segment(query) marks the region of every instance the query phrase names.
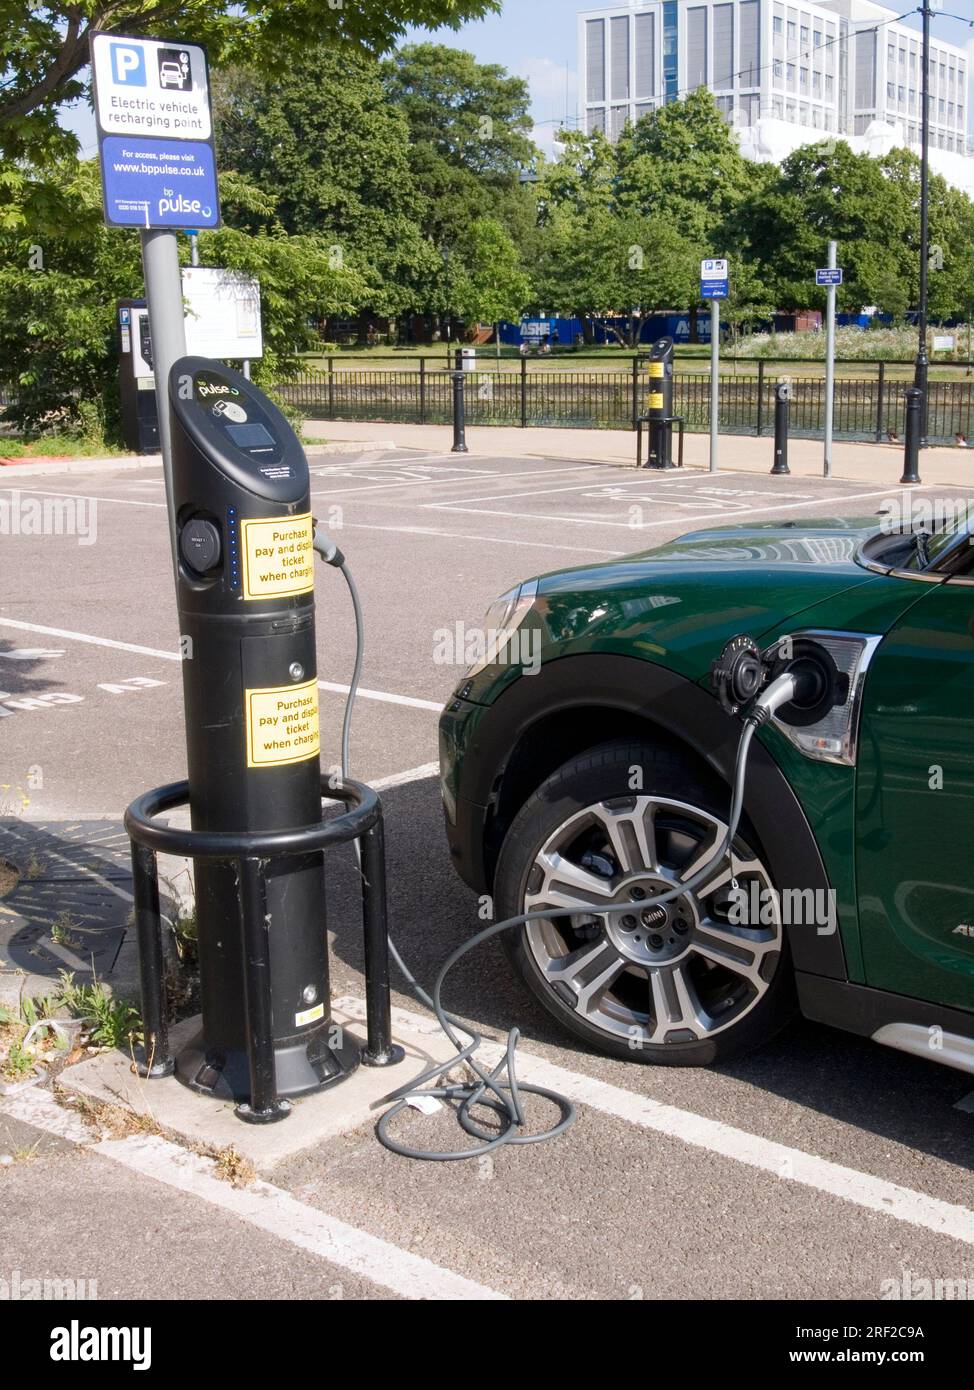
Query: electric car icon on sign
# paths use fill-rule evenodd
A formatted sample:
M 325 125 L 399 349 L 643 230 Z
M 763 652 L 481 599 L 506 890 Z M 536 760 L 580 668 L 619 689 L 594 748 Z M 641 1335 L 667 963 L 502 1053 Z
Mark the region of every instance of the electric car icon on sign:
M 496 600 L 483 626 L 502 635 L 465 675 L 440 719 L 440 757 L 448 842 L 457 871 L 480 894 L 492 895 L 495 921 L 531 911 L 533 919 L 505 933 L 507 951 L 529 987 L 562 1026 L 595 1049 L 642 1062 L 704 1066 L 765 1042 L 796 1013 L 974 1072 L 974 936 L 957 928 L 974 920 L 974 540 L 970 519 L 956 516 L 930 537 L 885 521 L 765 524 L 700 531 L 643 554 L 534 578 Z M 749 712 L 783 673 L 793 673 L 795 695 L 759 727 L 743 772 L 736 759 Z M 744 806 L 731 850 L 698 882 L 726 835 L 733 788 L 742 782 Z

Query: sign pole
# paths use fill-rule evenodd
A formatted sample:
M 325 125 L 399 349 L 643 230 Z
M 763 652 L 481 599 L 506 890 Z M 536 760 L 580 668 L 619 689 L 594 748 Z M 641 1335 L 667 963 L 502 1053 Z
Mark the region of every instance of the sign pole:
M 710 449 L 709 470 L 712 474 L 717 471 L 719 412 L 719 369 L 720 301 L 716 298 L 711 300 L 711 376 L 710 421 Z
M 706 258 L 701 262 L 700 285 L 700 298 L 710 301 L 711 319 L 711 371 L 710 394 L 710 451 L 709 470 L 712 474 L 718 470 L 719 422 L 719 402 L 720 300 L 727 298 L 729 293 L 729 261 L 725 258 Z
M 168 388 L 170 370 L 174 362 L 186 354 L 181 274 L 179 264 L 176 232 L 164 229 L 151 229 L 140 232 L 145 285 L 150 327 L 159 429 L 173 565 L 177 566 L 176 525 L 172 472 L 171 429 Z
M 834 417 L 834 383 L 836 307 L 837 286 L 833 276 L 828 289 L 826 382 L 824 460 L 824 475 L 827 479 L 832 477 Z M 837 243 L 832 239 L 829 243 L 828 269 L 832 271 L 837 270 Z

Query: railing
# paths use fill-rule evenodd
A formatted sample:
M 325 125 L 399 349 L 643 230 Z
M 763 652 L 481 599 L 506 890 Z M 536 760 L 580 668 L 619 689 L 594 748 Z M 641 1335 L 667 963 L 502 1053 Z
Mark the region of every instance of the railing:
M 648 382 L 637 366 L 631 371 L 566 371 L 522 361 L 519 369 L 466 372 L 466 424 L 623 429 L 633 429 L 635 419 L 645 412 Z M 348 369 L 308 370 L 276 388 L 283 399 L 311 418 L 434 424 L 448 424 L 452 418 L 451 379 L 441 360 L 436 368 L 415 370 Z M 874 379 L 836 379 L 834 399 L 835 437 L 861 441 L 886 439 L 889 430 L 902 438 L 905 425 L 905 380 L 890 379 L 882 364 Z M 763 363 L 751 363 L 753 375 L 720 374 L 719 426 L 722 432 L 750 435 L 769 434 L 773 429 L 774 391 L 779 372 L 765 372 Z M 969 436 L 974 426 L 974 380 L 930 382 L 927 432 L 931 442 L 952 442 L 959 432 Z M 816 376 L 792 376 L 791 428 L 794 436 L 819 437 L 825 429 L 825 380 Z M 684 417 L 689 432 L 705 432 L 709 427 L 710 375 L 677 373 L 674 378 L 674 414 Z

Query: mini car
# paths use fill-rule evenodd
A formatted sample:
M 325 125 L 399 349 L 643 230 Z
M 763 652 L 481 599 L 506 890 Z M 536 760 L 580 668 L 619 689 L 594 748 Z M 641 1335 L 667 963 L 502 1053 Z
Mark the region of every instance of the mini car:
M 533 993 L 568 1032 L 601 1052 L 650 1063 L 706 1065 L 761 1044 L 797 1014 L 974 1072 L 974 549 L 970 519 L 960 514 L 928 534 L 902 518 L 735 526 L 696 532 L 643 554 L 546 574 L 523 583 L 496 601 L 486 617 L 484 657 L 467 671 L 440 719 L 441 780 L 450 855 L 463 881 L 490 897 L 496 921 L 530 911 L 543 915 L 506 933 L 509 955 Z M 688 880 L 714 853 L 725 833 L 741 722 L 719 699 L 710 673 L 716 655 L 737 636 L 765 651 L 787 651 L 791 642 L 811 642 L 828 652 L 842 676 L 845 698 L 816 723 L 795 726 L 777 714 L 754 738 L 746 775 L 742 819 L 731 850 L 705 882 L 658 907 L 652 899 Z

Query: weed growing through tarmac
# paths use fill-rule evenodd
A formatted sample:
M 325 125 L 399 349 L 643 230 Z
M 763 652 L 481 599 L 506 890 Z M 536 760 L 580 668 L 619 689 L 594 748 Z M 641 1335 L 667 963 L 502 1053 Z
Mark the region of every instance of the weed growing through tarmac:
M 80 924 L 68 911 L 61 911 L 51 926 L 51 938 L 54 943 L 77 949 L 83 944 L 74 934 Z
M 101 1047 L 129 1050 L 133 1044 L 141 1039 L 142 1025 L 138 1011 L 129 1003 L 112 995 L 105 985 L 96 980 L 91 983 L 76 984 L 73 973 L 62 970 L 59 975 L 59 986 L 56 998 L 72 1017 L 83 1020 L 88 1026 L 89 1043 Z
M 68 1095 L 58 1090 L 55 1095 L 61 1102 L 69 1105 L 103 1138 L 121 1139 L 137 1135 L 162 1135 L 164 1132 L 150 1111 L 136 1112 L 120 1105 L 83 1095 Z
M 217 1151 L 201 1151 L 215 1160 L 217 1177 L 218 1176 L 236 1188 L 245 1188 L 255 1181 L 258 1175 L 254 1165 L 247 1159 L 238 1153 L 232 1145 Z

